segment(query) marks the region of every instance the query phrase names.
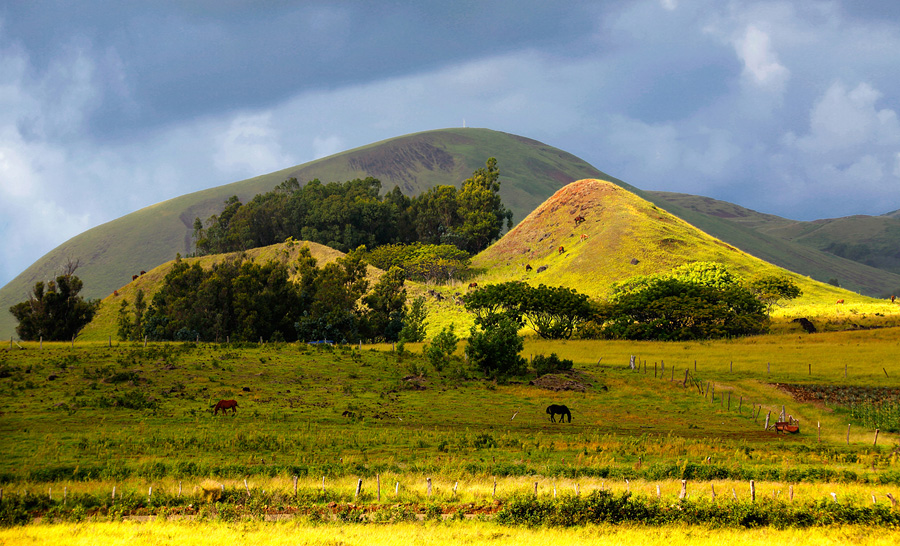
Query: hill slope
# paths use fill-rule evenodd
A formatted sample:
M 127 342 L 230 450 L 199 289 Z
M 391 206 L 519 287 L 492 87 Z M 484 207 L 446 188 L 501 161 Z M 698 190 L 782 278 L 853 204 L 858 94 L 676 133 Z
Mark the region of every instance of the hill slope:
M 759 258 L 823 282 L 835 279 L 846 289 L 875 297 L 882 297 L 900 292 L 900 256 L 897 251 L 900 240 L 900 219 L 886 215 L 877 217 L 859 216 L 810 222 L 796 221 L 761 213 L 729 203 L 705 197 L 670 192 L 642 192 L 645 197 L 702 230 Z
M 225 200 L 235 194 L 245 202 L 257 194 L 267 192 L 288 178 L 295 177 L 302 183 L 317 178 L 323 181 L 342 181 L 369 176 L 380 178 L 386 191 L 399 185 L 404 193 L 413 196 L 439 184 L 458 185 L 491 157 L 497 158 L 501 176 L 501 197 L 517 221 L 541 203 L 558 188 L 574 180 L 603 174 L 579 158 L 534 140 L 496 131 L 468 128 L 436 130 L 394 138 L 258 177 L 189 194 L 145 208 L 87 231 L 69 240 L 40 259 L 0 290 L 0 335 L 7 337 L 13 334 L 15 322 L 6 310 L 15 303 L 24 300 L 36 281 L 53 278 L 67 259 L 79 259 L 81 264 L 77 273 L 84 282 L 84 297 L 100 298 L 127 284 L 133 275 L 173 259 L 177 253 L 190 254 L 193 222 L 195 218 L 205 219 L 221 210 Z
M 612 283 L 634 276 L 664 272 L 683 264 L 698 261 L 711 261 L 725 263 L 732 272 L 746 279 L 762 274 L 782 274 L 790 276 L 803 290 L 808 301 L 846 297 L 847 292 L 784 270 L 750 255 L 701 231 L 683 220 L 611 182 L 589 178 L 570 184 L 561 189 L 496 243 L 475 257 L 474 265 L 485 269 L 484 281 L 494 282 L 515 280 L 571 287 L 594 297 L 607 297 Z M 583 216 L 585 221 L 576 227 L 574 218 Z

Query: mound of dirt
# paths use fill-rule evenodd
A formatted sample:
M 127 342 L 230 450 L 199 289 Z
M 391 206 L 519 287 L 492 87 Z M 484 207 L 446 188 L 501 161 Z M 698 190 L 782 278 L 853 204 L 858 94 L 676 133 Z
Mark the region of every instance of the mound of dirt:
M 573 391 L 584 392 L 589 388 L 593 388 L 595 380 L 587 374 L 579 371 L 571 370 L 570 371 L 554 374 L 546 374 L 536 379 L 529 382 L 529 384 L 546 390 L 555 391 Z M 606 389 L 603 385 L 601 388 Z

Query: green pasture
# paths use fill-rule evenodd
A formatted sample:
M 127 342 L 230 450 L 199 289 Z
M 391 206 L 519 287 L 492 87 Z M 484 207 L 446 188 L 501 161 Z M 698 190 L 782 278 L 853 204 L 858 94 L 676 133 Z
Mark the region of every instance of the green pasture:
M 449 479 L 528 476 L 612 479 L 741 479 L 891 483 L 898 481 L 896 428 L 884 427 L 875 443 L 875 431 L 833 400 L 801 403 L 775 384 L 840 386 L 862 390 L 895 386 L 900 373 L 896 360 L 900 328 L 809 334 L 788 333 L 729 341 L 674 343 L 527 340 L 523 356 L 554 353 L 574 361 L 576 373 L 569 377 L 581 390 L 553 392 L 528 383 L 534 376 L 500 385 L 477 378 L 461 358 L 438 373 L 420 357 L 421 345 L 406 346 L 402 352 L 391 346 L 336 347 L 289 344 L 118 344 L 114 343 L 22 344 L 0 350 L 0 394 L 4 401 L 0 423 L 0 479 L 13 486 L 59 481 L 144 480 L 208 477 L 234 479 L 244 476 L 372 476 L 383 472 L 409 477 L 428 475 Z M 762 430 L 767 413 L 773 422 L 782 409 L 802 422 L 800 435 L 784 436 Z M 550 423 L 543 409 L 550 403 L 564 403 L 572 409 L 573 423 Z M 210 407 L 219 399 L 238 399 L 237 415 L 213 416 Z M 634 354 L 638 369 L 627 366 Z

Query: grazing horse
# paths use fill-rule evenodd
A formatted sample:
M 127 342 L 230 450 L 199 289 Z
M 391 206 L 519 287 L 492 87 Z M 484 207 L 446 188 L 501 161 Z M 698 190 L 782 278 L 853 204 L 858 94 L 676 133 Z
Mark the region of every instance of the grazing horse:
M 133 275 L 132 277 L 132 281 L 133 281 L 139 278 L 139 275 Z
M 561 254 L 565 252 L 564 246 L 559 246 L 558 250 L 558 254 Z
M 844 304 L 844 299 L 840 299 L 836 301 L 836 304 Z
M 574 220 L 576 228 L 581 223 L 585 221 L 585 218 L 582 216 L 576 216 Z
M 571 413 L 567 406 L 563 405 L 552 404 L 546 408 L 546 413 L 550 415 L 551 422 L 555 422 L 555 415 L 560 415 L 560 423 L 566 422 L 566 417 L 568 418 L 568 422 L 571 422 Z
M 532 271 L 532 266 L 530 264 L 526 264 L 525 269 L 526 272 L 528 272 Z
M 232 409 L 233 415 L 236 414 L 236 409 L 238 405 L 237 400 L 221 400 L 214 406 L 214 415 L 217 415 L 221 409 L 224 415 L 228 409 Z
M 468 285 L 469 290 L 470 289 L 477 288 L 478 286 L 477 282 L 473 282 Z
M 580 241 L 583 241 L 587 239 L 589 237 L 585 234 L 581 234 L 580 239 Z
M 891 295 L 890 299 L 892 304 L 893 302 L 894 304 L 896 296 L 895 295 Z

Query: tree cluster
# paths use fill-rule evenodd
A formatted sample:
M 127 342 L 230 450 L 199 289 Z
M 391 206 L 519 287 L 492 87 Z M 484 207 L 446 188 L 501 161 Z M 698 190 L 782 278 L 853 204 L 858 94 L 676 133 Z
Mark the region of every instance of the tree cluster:
M 93 318 L 99 306 L 99 300 L 86 300 L 79 295 L 84 283 L 74 273 L 78 263 L 70 263 L 66 267 L 66 271 L 47 283 L 40 281 L 36 283 L 27 301 L 21 302 L 11 306 L 9 310 L 18 322 L 16 332 L 22 340 L 54 340 L 61 341 L 73 339 Z
M 258 195 L 245 205 L 235 196 L 231 197 L 220 214 L 209 217 L 205 222 L 195 218 L 193 236 L 197 255 L 233 252 L 279 243 L 290 237 L 319 243 L 345 252 L 363 245 L 370 248 L 391 244 L 418 242 L 431 245 L 450 244 L 469 253 L 477 253 L 498 238 L 505 224 L 507 229 L 512 226 L 512 213 L 503 206 L 499 195 L 500 183 L 496 160 L 490 157 L 484 169 L 479 169 L 458 188 L 448 185 L 437 186 L 417 197 L 407 197 L 396 187 L 381 197 L 382 182 L 372 177 L 344 182 L 323 183 L 317 179 L 302 186 L 295 178 L 288 179 L 270 192 Z
M 640 340 L 680 340 L 731 337 L 764 333 L 768 328 L 768 312 L 778 299 L 790 299 L 799 295 L 801 291 L 790 280 L 782 277 L 766 277 L 744 285 L 720 263 L 696 262 L 675 269 L 667 274 L 635 277 L 614 286 L 614 294 L 607 303 L 601 305 L 594 320 L 597 333 L 606 338 Z
M 549 287 L 541 284 L 537 288 L 520 281 L 502 283 L 487 285 L 467 294 L 464 298 L 466 309 L 475 314 L 477 321 L 490 327 L 502 316 L 520 326 L 528 326 L 542 338 L 551 339 L 569 339 L 580 322 L 591 319 L 593 315 L 593 309 L 587 295 L 581 294 L 573 289 L 556 286 Z
M 140 298 L 131 309 L 124 303 L 119 315 L 119 334 L 121 339 L 134 339 L 138 333 L 135 326 L 140 323 L 144 337 L 157 340 L 255 341 L 259 339 L 293 341 L 327 340 L 341 342 L 350 342 L 362 339 L 396 341 L 404 327 L 414 335 L 419 335 L 424 318 L 421 308 L 414 317 L 420 324 L 407 324 L 405 277 L 401 270 L 392 268 L 369 290 L 362 248 L 320 268 L 308 248 L 304 246 L 296 263 L 291 265 L 273 261 L 261 264 L 239 257 L 214 264 L 210 270 L 178 260 L 144 312 L 139 312 Z M 291 280 L 292 271 L 297 273 L 298 282 Z

